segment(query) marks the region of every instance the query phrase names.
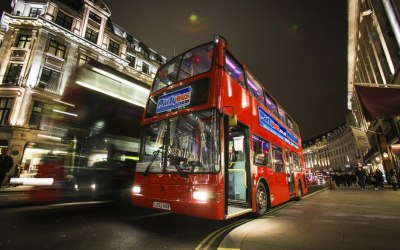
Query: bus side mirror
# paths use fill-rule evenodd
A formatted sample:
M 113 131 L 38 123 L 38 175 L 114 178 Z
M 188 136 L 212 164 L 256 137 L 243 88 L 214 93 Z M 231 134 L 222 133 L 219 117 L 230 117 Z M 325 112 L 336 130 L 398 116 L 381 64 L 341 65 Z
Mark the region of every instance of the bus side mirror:
M 228 125 L 233 127 L 236 126 L 237 126 L 237 116 L 235 115 L 229 115 L 228 118 Z

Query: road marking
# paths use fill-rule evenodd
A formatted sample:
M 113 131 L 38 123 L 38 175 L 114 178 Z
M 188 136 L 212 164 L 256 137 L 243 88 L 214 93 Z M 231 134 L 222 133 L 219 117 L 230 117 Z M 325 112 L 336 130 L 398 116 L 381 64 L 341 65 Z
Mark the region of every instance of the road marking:
M 209 249 L 209 248 L 219 236 L 226 232 L 226 231 L 231 230 L 231 229 L 246 223 L 253 220 L 254 219 L 243 219 L 239 221 L 232 224 L 230 224 L 215 231 L 205 238 L 195 249 L 196 250 L 205 249 Z
M 227 231 L 253 220 L 255 219 L 244 219 L 232 224 L 228 225 L 215 231 L 205 238 L 195 249 L 196 250 L 205 249 L 209 249 L 209 248 L 214 242 L 218 237 Z M 291 205 L 297 201 L 290 201 L 288 202 L 273 208 L 265 213 L 261 218 L 272 218 L 275 216 L 267 215 L 276 211 Z M 327 190 L 327 188 L 326 188 L 324 189 L 323 189 L 308 195 L 302 197 L 302 199 L 309 197 L 317 193 Z M 218 248 L 218 250 L 235 250 L 238 248 Z
M 81 205 L 85 205 L 96 204 L 109 203 L 113 201 L 89 201 L 87 202 L 74 202 L 64 203 L 50 204 L 47 206 L 54 207 L 70 206 Z

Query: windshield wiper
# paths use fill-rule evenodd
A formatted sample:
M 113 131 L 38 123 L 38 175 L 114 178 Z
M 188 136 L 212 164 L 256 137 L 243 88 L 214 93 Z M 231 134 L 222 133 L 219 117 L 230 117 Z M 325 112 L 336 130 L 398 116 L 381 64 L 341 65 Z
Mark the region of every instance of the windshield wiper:
M 169 155 L 170 159 L 170 164 L 174 166 L 177 170 L 180 175 L 184 178 L 188 178 L 188 174 L 182 170 L 182 169 L 179 165 L 181 161 L 185 159 L 185 158 L 177 156 L 178 155 L 173 154 L 173 151 L 171 146 L 170 145 L 171 149 L 171 154 Z
M 162 150 L 162 146 L 160 147 L 159 148 L 159 149 L 153 152 L 153 157 L 146 168 L 143 174 L 145 176 L 147 176 L 149 172 L 150 168 L 155 160 L 156 158 Z

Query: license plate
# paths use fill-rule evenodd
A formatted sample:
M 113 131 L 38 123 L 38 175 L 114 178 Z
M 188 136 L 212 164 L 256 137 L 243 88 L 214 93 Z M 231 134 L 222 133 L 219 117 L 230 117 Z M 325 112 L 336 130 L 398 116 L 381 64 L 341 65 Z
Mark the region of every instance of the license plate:
M 161 202 L 155 201 L 153 203 L 153 208 L 156 208 L 166 210 L 171 210 L 170 204 L 168 203 Z

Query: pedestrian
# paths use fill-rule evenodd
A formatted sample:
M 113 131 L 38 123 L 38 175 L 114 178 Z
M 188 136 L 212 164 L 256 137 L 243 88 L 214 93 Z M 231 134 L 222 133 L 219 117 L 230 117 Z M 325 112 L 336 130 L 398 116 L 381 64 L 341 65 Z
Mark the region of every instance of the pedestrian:
M 393 169 L 390 169 L 389 172 L 390 178 L 390 182 L 394 191 L 398 191 L 398 187 L 397 185 L 398 183 L 396 174 Z
M 7 172 L 12 168 L 13 164 L 13 158 L 7 155 L 7 151 L 8 151 L 6 147 L 2 147 L 4 148 L 1 148 L 0 162 L 0 189 Z
M 379 187 L 382 191 L 384 189 L 383 182 L 384 182 L 383 175 L 382 171 L 380 169 L 376 169 L 375 174 L 376 184 L 376 188 L 378 189 Z
M 365 184 L 366 178 L 366 174 L 364 170 L 360 167 L 358 167 L 358 169 L 356 171 L 356 175 L 358 179 L 358 180 L 361 190 L 365 190 L 366 182 Z

